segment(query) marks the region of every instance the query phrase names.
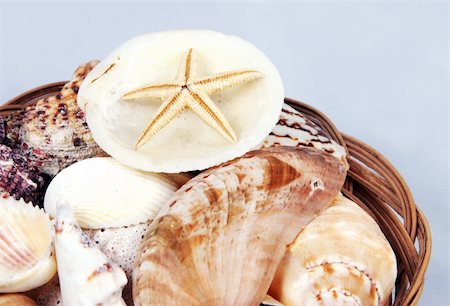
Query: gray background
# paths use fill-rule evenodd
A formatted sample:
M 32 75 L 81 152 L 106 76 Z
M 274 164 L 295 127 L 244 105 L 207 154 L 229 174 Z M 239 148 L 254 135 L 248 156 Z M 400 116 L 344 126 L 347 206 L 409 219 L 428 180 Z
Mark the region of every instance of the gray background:
M 266 53 L 278 67 L 285 83 L 286 95 L 309 103 L 326 113 L 340 129 L 375 147 L 393 163 L 408 182 L 416 200 L 427 216 L 433 231 L 433 253 L 420 305 L 449 305 L 448 202 L 448 35 L 448 6 L 444 3 L 307 3 L 270 1 L 266 2 L 225 2 L 93 3 L 58 3 L 54 2 L 24 3 L 4 2 L 0 4 L 0 104 L 30 88 L 50 82 L 68 79 L 77 65 L 91 59 L 101 59 L 125 40 L 137 34 L 168 29 L 191 28 L 205 28 L 238 35 L 252 42 Z

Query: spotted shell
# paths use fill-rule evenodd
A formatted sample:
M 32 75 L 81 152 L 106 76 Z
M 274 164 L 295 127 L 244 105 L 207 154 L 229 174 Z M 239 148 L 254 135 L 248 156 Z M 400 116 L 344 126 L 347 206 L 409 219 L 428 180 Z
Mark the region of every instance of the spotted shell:
M 66 84 L 58 94 L 40 100 L 34 105 L 28 107 L 22 111 L 6 116 L 6 143 L 19 148 L 22 154 L 26 157 L 42 172 L 53 176 L 62 169 L 76 161 L 95 156 L 106 155 L 94 141 L 86 122 L 84 113 L 80 110 L 76 102 L 78 90 L 87 73 L 96 65 L 97 61 L 92 61 L 78 67 L 75 72 L 71 81 Z
M 38 171 L 35 167 L 31 166 L 25 158 L 21 156 L 18 152 L 4 145 L 0 144 L 0 195 L 3 197 L 11 196 L 17 200 L 21 198 L 28 202 L 38 203 L 42 195 L 42 190 L 44 183 L 44 179 L 40 176 Z
M 306 117 L 306 116 L 289 105 L 285 103 L 283 106 L 281 114 L 278 122 L 271 132 L 264 140 L 259 148 L 279 146 L 311 147 L 330 154 L 343 162 L 348 169 L 348 164 L 346 160 L 346 150 L 329 136 L 322 128 Z
M 269 292 L 275 298 L 287 306 L 297 305 L 388 305 L 390 295 L 394 287 L 397 272 L 395 255 L 389 243 L 374 220 L 361 208 L 355 203 L 340 195 L 333 201 L 329 207 L 304 228 L 289 247 L 288 251 L 279 266 Z
M 143 241 L 133 274 L 133 292 L 135 305 L 258 305 L 263 300 L 278 265 L 284 255 L 287 246 L 295 237 L 301 229 L 337 195 L 344 181 L 346 170 L 336 158 L 311 148 L 277 147 L 250 152 L 242 157 L 203 172 L 184 185 L 160 211 L 151 225 Z

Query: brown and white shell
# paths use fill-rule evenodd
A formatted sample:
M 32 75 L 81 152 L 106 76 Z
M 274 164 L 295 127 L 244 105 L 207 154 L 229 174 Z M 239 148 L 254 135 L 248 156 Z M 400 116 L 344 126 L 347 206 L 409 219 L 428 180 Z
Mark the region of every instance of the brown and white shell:
M 345 179 L 346 169 L 336 158 L 311 148 L 276 147 L 250 152 L 242 157 L 206 171 L 185 184 L 161 210 L 151 225 L 143 241 L 133 276 L 133 296 L 135 305 L 259 305 L 264 298 L 278 265 L 285 253 L 287 245 L 295 238 L 299 231 L 330 203 L 338 193 Z
M 0 143 L 0 196 L 5 197 L 11 196 L 18 201 L 21 197 L 26 202 L 32 202 L 37 204 L 42 196 L 43 192 L 44 180 L 39 174 L 39 172 L 36 168 L 29 164 L 28 160 L 20 155 L 17 151 L 10 148 Z
M 40 100 L 34 105 L 28 107 L 20 112 L 11 114 L 6 117 L 6 138 L 5 143 L 19 148 L 22 154 L 28 158 L 42 172 L 53 176 L 62 169 L 76 161 L 96 156 L 104 156 L 105 154 L 94 141 L 85 120 L 85 116 L 78 106 L 76 100 L 79 87 L 87 74 L 98 62 L 92 61 L 78 67 L 74 73 L 72 80 L 66 84 L 58 94 Z
M 329 136 L 322 128 L 309 119 L 303 114 L 286 103 L 283 106 L 281 114 L 278 122 L 270 134 L 268 135 L 260 146 L 262 148 L 278 146 L 311 147 L 325 152 L 339 159 L 348 167 L 346 159 L 346 150 Z
M 354 202 L 340 195 L 333 201 L 331 205 L 302 230 L 293 243 L 288 247 L 288 251 L 279 266 L 269 292 L 275 298 L 287 306 L 304 305 L 388 305 L 390 295 L 394 287 L 397 272 L 395 255 L 389 243 L 374 220 L 361 208 Z

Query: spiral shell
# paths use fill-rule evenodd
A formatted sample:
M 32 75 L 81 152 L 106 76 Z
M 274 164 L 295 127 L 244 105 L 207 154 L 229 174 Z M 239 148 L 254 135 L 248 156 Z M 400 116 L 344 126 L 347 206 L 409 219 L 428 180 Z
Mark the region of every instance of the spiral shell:
M 6 143 L 20 149 L 22 155 L 26 156 L 30 161 L 34 165 L 42 172 L 53 176 L 61 170 L 76 161 L 96 156 L 106 156 L 94 141 L 86 122 L 84 114 L 79 108 L 76 102 L 78 89 L 87 74 L 98 62 L 92 61 L 77 68 L 71 81 L 64 86 L 60 93 L 40 100 L 34 105 L 28 107 L 22 111 L 6 116 L 6 132 L 7 136 Z
M 389 297 L 394 287 L 397 272 L 394 252 L 375 221 L 355 203 L 341 195 L 334 200 L 330 206 L 301 231 L 293 243 L 289 246 L 286 254 L 279 267 L 269 292 L 272 296 L 287 306 L 294 305 L 388 305 Z
M 335 158 L 313 149 L 286 147 L 278 147 L 250 152 L 242 157 L 203 172 L 183 186 L 159 212 L 144 238 L 133 276 L 133 292 L 135 305 L 258 305 L 263 300 L 278 265 L 285 253 L 286 245 L 292 241 L 300 230 L 337 195 L 344 181 L 346 171 L 341 163 Z
M 22 200 L 15 200 L 11 197 L 4 198 L 0 196 L 0 293 L 22 292 L 35 288 L 44 284 L 52 278 L 56 271 L 56 265 L 53 253 L 53 227 L 47 214 L 36 206 L 26 203 Z
M 178 184 L 173 182 L 171 178 L 165 175 L 140 171 L 123 165 L 111 158 L 104 157 L 102 158 L 92 158 L 78 162 L 61 171 L 51 182 L 45 195 L 44 206 L 47 212 L 53 217 L 56 213 L 57 205 L 63 203 L 70 206 L 81 228 L 98 228 L 127 226 L 146 222 L 154 216 L 160 208 L 174 193 L 178 188 Z

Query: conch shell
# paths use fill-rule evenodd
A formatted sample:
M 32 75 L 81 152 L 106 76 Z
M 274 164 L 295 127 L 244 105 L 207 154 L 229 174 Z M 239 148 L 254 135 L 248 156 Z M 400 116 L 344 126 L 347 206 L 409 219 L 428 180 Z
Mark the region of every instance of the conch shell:
M 0 306 L 35 306 L 37 305 L 32 299 L 25 295 L 16 293 L 14 294 L 4 294 L 0 295 Z
M 143 241 L 133 276 L 133 294 L 135 305 L 259 305 L 267 292 L 278 265 L 286 251 L 285 246 L 293 240 L 301 229 L 329 204 L 338 193 L 344 181 L 346 172 L 342 164 L 335 158 L 313 149 L 286 147 L 277 147 L 250 152 L 242 157 L 203 172 L 183 186 L 161 210 L 151 225 Z
M 44 180 L 37 169 L 28 163 L 29 162 L 16 151 L 2 144 L 0 144 L 0 195 L 4 197 L 11 196 L 17 200 L 21 198 L 28 202 L 39 203 L 43 192 Z
M 56 271 L 56 264 L 53 252 L 53 227 L 49 217 L 43 210 L 36 206 L 26 203 L 22 200 L 16 200 L 11 197 L 4 198 L 0 196 L 0 293 L 4 293 L 23 292 L 35 288 L 44 284 L 52 278 Z
M 28 107 L 22 111 L 9 115 L 5 118 L 7 138 L 5 142 L 9 145 L 17 147 L 21 150 L 21 154 L 25 156 L 42 172 L 53 176 L 62 169 L 76 161 L 96 156 L 106 156 L 94 141 L 86 122 L 84 113 L 80 110 L 76 102 L 78 90 L 87 73 L 96 65 L 98 61 L 92 61 L 77 68 L 71 81 L 64 86 L 60 93 L 40 100 L 34 105 Z
M 275 298 L 287 306 L 294 305 L 388 305 L 390 295 L 394 287 L 397 272 L 394 252 L 375 221 L 361 208 L 355 203 L 341 195 L 334 200 L 330 206 L 303 229 L 292 244 L 288 247 L 288 251 L 279 266 L 269 292 Z
M 122 290 L 127 282 L 125 274 L 119 266 L 112 262 L 88 239 L 87 235 L 82 232 L 75 220 L 68 206 L 63 205 L 58 207 L 58 211 L 55 220 L 55 246 L 60 284 L 62 301 L 64 306 L 76 306 L 81 305 L 85 306 L 108 305 L 125 305 L 121 296 Z
M 58 203 L 63 203 L 70 206 L 79 225 L 83 228 L 100 229 L 98 228 L 127 226 L 146 222 L 154 217 L 163 204 L 172 196 L 179 187 L 169 176 L 141 171 L 123 165 L 109 157 L 98 157 L 84 160 L 76 163 L 61 171 L 51 182 L 46 192 L 44 202 L 45 210 L 54 218 Z

